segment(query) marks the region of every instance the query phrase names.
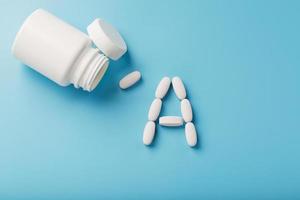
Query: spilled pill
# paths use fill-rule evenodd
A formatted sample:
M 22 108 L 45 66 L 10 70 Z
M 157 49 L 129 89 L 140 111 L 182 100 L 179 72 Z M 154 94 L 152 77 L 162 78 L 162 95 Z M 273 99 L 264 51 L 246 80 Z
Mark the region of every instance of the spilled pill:
M 192 109 L 191 105 L 188 99 L 183 99 L 181 102 L 181 110 L 182 116 L 185 122 L 191 122 L 193 120 L 193 116 Z
M 176 96 L 181 100 L 182 100 L 186 98 L 186 91 L 184 85 L 182 81 L 179 77 L 175 77 L 172 79 L 172 83 Z
M 182 126 L 183 124 L 183 122 L 182 117 L 174 116 L 162 116 L 164 117 L 160 117 L 159 120 L 159 124 L 163 126 L 171 126 L 173 127 L 178 126 Z
M 152 121 L 148 121 L 145 126 L 143 134 L 143 143 L 146 145 L 150 145 L 152 142 L 155 135 L 155 123 Z
M 192 122 L 188 122 L 187 124 L 186 122 L 185 129 L 185 134 L 187 143 L 190 147 L 194 147 L 197 143 L 197 134 L 194 124 Z
M 151 104 L 148 114 L 148 120 L 152 121 L 156 121 L 156 120 L 158 117 L 160 113 L 161 109 L 162 103 L 161 99 L 156 98 Z
M 140 80 L 141 76 L 141 73 L 139 71 L 136 71 L 132 72 L 127 75 L 120 80 L 119 85 L 121 89 L 126 89 L 130 87 Z
M 171 83 L 171 81 L 169 77 L 163 77 L 161 81 L 159 83 L 156 89 L 155 96 L 157 98 L 163 99 L 166 94 L 167 93 Z

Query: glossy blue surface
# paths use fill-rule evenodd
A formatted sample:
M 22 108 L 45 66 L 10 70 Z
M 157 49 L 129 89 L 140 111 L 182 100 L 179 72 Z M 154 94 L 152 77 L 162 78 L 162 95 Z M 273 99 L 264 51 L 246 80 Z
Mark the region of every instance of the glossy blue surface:
M 300 199 L 300 125 L 299 121 L 300 105 L 300 59 L 299 54 L 300 38 L 300 1 L 253 0 L 199 1 L 137 1 L 108 0 L 104 1 L 0 1 L 0 22 L 1 26 L 0 51 L 0 199 L 202 199 Z M 15 35 L 26 16 L 39 7 L 46 9 L 82 30 L 96 17 L 104 18 L 118 28 L 128 44 L 129 52 L 120 62 L 113 62 L 101 85 L 91 94 L 70 87 L 64 88 L 57 85 L 23 65 L 11 55 L 10 49 Z M 149 148 L 142 145 L 142 132 L 147 119 L 148 108 L 153 99 L 156 86 L 162 77 L 178 75 L 185 82 L 195 115 L 195 122 L 199 135 L 199 145 L 192 150 L 185 143 L 184 128 L 172 128 L 158 127 L 154 145 Z M 118 87 L 119 78 L 135 69 L 141 70 L 143 81 L 128 91 L 121 91 Z M 180 115 L 179 102 L 172 91 L 164 101 L 163 115 Z

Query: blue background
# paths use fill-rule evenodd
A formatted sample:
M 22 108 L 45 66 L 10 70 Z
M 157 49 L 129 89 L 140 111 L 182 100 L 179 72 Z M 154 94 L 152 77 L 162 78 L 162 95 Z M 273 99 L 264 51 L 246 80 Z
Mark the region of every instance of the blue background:
M 300 103 L 300 58 L 299 54 L 300 38 L 300 1 L 251 0 L 197 1 L 125 1 L 117 0 L 95 1 L 10 1 L 0 2 L 0 22 L 1 26 L 0 53 L 0 199 L 192 199 L 300 199 L 300 125 L 299 121 Z M 96 17 L 104 18 L 118 28 L 128 44 L 129 52 L 120 61 L 111 63 L 110 68 L 100 86 L 91 94 L 71 87 L 64 88 L 55 84 L 14 59 L 10 50 L 15 35 L 26 16 L 40 6 L 82 30 Z M 162 77 L 179 75 L 185 83 L 193 109 L 200 144 L 195 148 L 189 148 L 186 143 L 183 128 L 170 128 L 158 127 L 155 141 L 152 147 L 145 147 L 142 143 L 142 134 L 147 118 L 148 108 L 153 99 L 156 86 Z M 143 79 L 139 84 L 127 91 L 121 91 L 118 87 L 119 78 L 136 69 L 141 71 Z M 172 90 L 164 102 L 162 115 L 180 115 L 179 103 Z

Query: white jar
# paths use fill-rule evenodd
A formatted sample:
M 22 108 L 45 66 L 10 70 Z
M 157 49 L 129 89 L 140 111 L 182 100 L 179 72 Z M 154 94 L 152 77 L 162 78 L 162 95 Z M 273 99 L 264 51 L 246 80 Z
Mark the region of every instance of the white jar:
M 88 26 L 88 30 L 89 36 L 58 18 L 45 10 L 39 9 L 31 14 L 26 20 L 17 34 L 12 49 L 13 55 L 27 65 L 62 86 L 73 84 L 76 88 L 80 87 L 85 90 L 91 91 L 97 86 L 107 69 L 109 64 L 109 58 L 116 60 L 122 56 L 127 51 L 127 47 L 124 41 L 118 32 L 110 25 L 102 20 L 97 19 Z M 93 47 L 93 42 L 99 49 Z

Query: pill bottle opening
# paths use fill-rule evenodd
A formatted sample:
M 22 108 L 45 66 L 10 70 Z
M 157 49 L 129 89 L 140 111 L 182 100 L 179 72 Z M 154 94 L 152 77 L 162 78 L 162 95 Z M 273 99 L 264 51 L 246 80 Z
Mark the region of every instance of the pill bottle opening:
M 99 84 L 108 68 L 109 64 L 109 63 L 110 62 L 106 61 L 95 75 L 94 80 L 93 78 L 90 88 L 89 92 L 90 91 L 91 91 L 95 89 L 98 84 Z

